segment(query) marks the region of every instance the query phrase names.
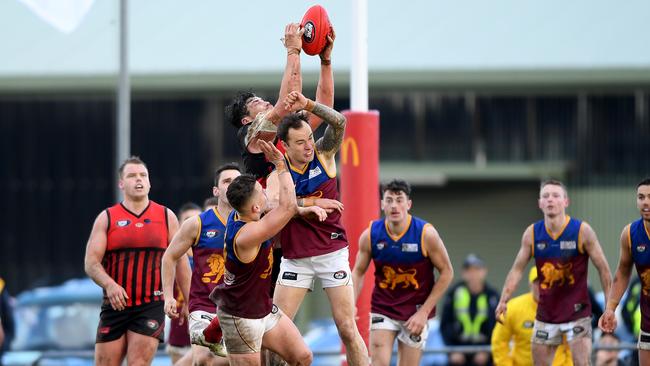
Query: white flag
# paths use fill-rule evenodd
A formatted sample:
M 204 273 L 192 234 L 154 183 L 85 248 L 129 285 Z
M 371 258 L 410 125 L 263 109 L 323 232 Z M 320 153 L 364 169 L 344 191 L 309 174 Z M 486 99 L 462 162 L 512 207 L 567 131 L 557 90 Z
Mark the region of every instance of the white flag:
M 94 0 L 18 0 L 28 7 L 41 18 L 60 31 L 67 34 L 73 32 L 79 25 L 94 3 Z

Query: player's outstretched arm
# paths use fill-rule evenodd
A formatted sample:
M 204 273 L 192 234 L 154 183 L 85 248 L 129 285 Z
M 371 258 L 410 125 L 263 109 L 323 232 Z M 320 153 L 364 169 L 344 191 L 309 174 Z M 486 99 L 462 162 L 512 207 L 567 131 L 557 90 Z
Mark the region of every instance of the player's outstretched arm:
M 107 245 L 108 215 L 106 211 L 102 211 L 97 217 L 93 225 L 90 236 L 87 243 L 84 265 L 85 272 L 96 283 L 104 289 L 113 309 L 120 311 L 126 307 L 126 300 L 129 298 L 125 290 L 108 275 L 101 263 L 105 253 Z
M 321 63 L 319 79 L 316 91 L 316 102 L 320 103 L 333 109 L 334 101 L 334 87 L 333 72 L 331 64 L 332 52 L 336 35 L 333 27 L 332 29 L 332 34 L 327 36 L 327 43 L 324 49 L 319 55 Z M 322 123 L 322 118 L 310 113 L 309 118 L 309 124 L 314 132 Z
M 603 332 L 610 333 L 615 331 L 617 324 L 615 313 L 616 308 L 628 286 L 633 266 L 633 261 L 630 249 L 630 242 L 629 231 L 630 225 L 627 225 L 623 230 L 620 237 L 620 249 L 619 260 L 611 288 L 609 293 L 605 293 L 607 296 L 605 309 L 599 321 L 599 326 Z
M 432 225 L 425 225 L 424 232 L 423 246 L 432 264 L 439 271 L 439 277 L 424 303 L 420 307 L 417 312 L 408 319 L 405 324 L 408 330 L 414 334 L 421 334 L 428 320 L 428 316 L 435 306 L 440 300 L 453 280 L 453 268 L 444 244 L 437 231 Z
M 507 312 L 507 302 L 511 297 L 518 284 L 521 279 L 524 270 L 533 253 L 532 251 L 533 243 L 532 235 L 534 226 L 530 225 L 525 231 L 522 237 L 520 248 L 513 264 L 506 278 L 501 295 L 499 303 L 495 311 L 496 320 L 500 322 L 502 321 L 501 317 Z
M 176 276 L 176 269 L 182 257 L 185 262 L 185 255 L 198 238 L 197 235 L 200 229 L 200 218 L 197 216 L 184 221 L 169 245 L 164 254 L 162 260 L 162 272 L 163 292 L 165 300 L 165 313 L 172 318 L 178 317 L 176 302 L 173 296 L 173 289 Z M 190 277 L 178 278 L 179 286 L 185 299 L 189 299 Z
M 370 232 L 369 227 L 362 232 L 359 238 L 358 244 L 359 250 L 356 259 L 355 265 L 352 272 L 352 276 L 355 299 L 356 302 L 363 286 L 364 277 L 370 263 L 372 255 L 371 253 Z
M 598 271 L 602 287 L 605 294 L 609 294 L 612 282 L 611 271 L 596 234 L 592 227 L 588 223 L 583 222 L 580 228 L 580 237 L 583 241 L 584 250 L 586 251 Z
M 278 182 L 278 206 L 270 211 L 258 221 L 250 222 L 245 225 L 238 233 L 235 243 L 237 255 L 242 261 L 249 261 L 254 259 L 261 243 L 275 236 L 289 221 L 297 212 L 297 208 L 294 184 L 285 162 L 283 155 L 274 145 L 260 140 L 260 147 L 268 160 L 272 162 L 276 167 Z
M 287 51 L 287 57 L 286 64 L 280 88 L 278 100 L 276 104 L 281 104 L 287 94 L 293 91 L 302 92 L 302 80 L 301 73 L 300 54 L 302 47 L 302 37 L 304 30 L 299 23 L 290 23 L 285 26 L 285 29 L 283 43 Z

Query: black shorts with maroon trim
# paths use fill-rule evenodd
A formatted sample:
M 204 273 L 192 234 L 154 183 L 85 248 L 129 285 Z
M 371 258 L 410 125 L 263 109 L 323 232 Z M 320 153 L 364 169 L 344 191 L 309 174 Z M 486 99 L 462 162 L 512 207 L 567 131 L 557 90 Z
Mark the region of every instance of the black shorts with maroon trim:
M 156 301 L 137 306 L 128 307 L 121 311 L 112 310 L 110 303 L 102 305 L 99 324 L 96 339 L 96 343 L 101 343 L 116 340 L 126 333 L 127 330 L 140 334 L 156 338 L 162 342 L 164 338 L 164 328 L 165 322 L 164 305 L 164 301 Z

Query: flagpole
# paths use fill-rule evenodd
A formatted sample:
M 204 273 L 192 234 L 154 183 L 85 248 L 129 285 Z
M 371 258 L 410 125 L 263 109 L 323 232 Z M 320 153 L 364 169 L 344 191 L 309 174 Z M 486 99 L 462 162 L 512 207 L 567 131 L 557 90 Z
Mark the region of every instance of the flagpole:
M 116 142 L 115 157 L 115 173 L 120 165 L 130 154 L 130 86 L 128 56 L 128 0 L 120 0 L 119 7 L 119 80 L 117 95 L 118 102 L 117 107 Z M 115 191 L 114 195 L 115 201 L 121 201 L 121 192 L 115 184 Z

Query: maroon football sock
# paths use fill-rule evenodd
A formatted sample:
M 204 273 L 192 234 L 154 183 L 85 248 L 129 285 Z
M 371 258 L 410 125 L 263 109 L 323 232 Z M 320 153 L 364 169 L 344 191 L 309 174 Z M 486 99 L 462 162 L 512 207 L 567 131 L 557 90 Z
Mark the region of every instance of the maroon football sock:
M 209 325 L 204 329 L 203 333 L 206 341 L 212 343 L 219 343 L 222 338 L 222 333 L 219 321 L 216 315 Z

